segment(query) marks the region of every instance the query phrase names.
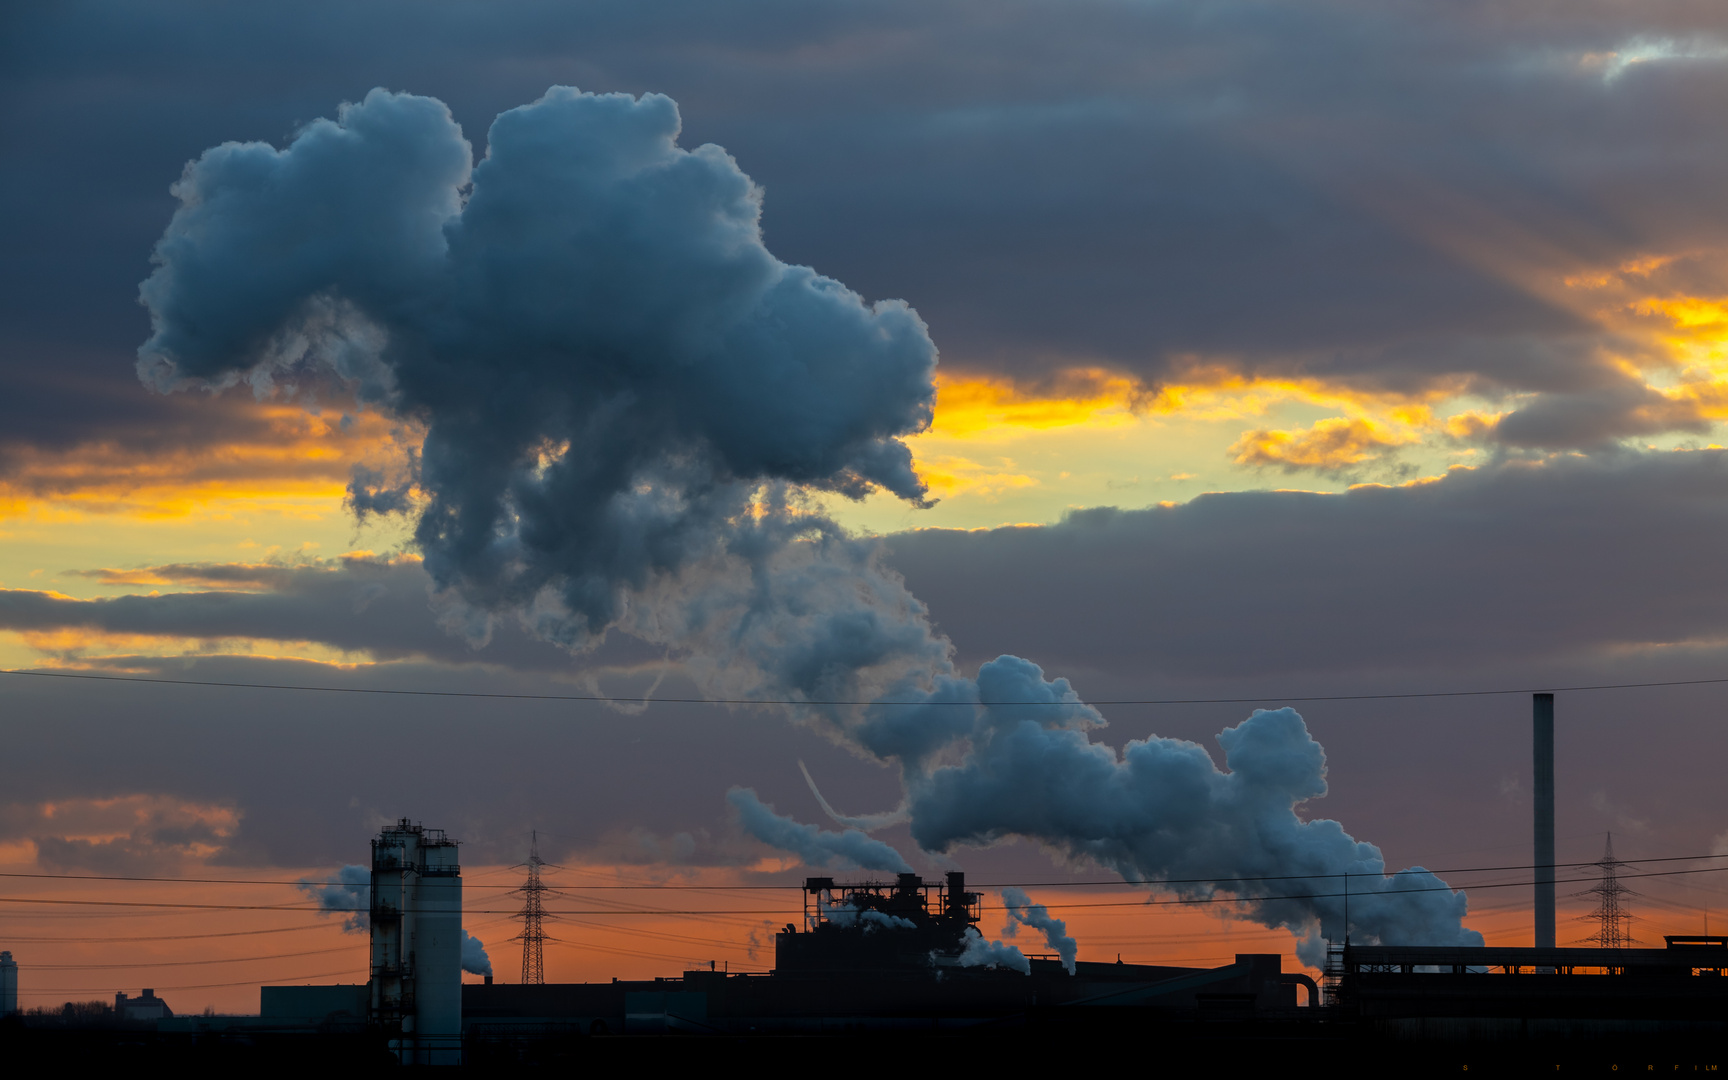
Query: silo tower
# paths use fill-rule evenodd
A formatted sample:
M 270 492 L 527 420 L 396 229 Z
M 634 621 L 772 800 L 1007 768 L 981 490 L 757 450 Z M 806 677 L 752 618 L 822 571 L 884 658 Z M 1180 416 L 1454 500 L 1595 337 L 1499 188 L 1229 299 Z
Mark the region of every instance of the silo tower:
M 385 828 L 373 842 L 370 914 L 371 936 L 370 1019 L 388 1033 L 391 1048 L 404 1064 L 461 1064 L 461 884 L 456 842 L 447 838 L 443 830 L 428 829 L 405 818 Z
M 0 1018 L 18 1011 L 17 997 L 18 989 L 18 967 L 9 951 L 0 951 Z

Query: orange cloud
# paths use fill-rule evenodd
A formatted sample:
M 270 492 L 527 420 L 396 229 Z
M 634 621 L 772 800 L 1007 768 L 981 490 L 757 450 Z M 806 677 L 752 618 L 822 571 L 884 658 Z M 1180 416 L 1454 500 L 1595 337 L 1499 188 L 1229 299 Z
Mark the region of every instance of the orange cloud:
M 373 662 L 371 654 L 362 650 L 346 650 L 320 641 L 262 638 L 237 635 L 217 637 L 190 637 L 175 633 L 153 634 L 126 633 L 79 627 L 63 627 L 50 629 L 5 631 L 49 661 L 45 667 L 156 674 L 160 669 L 154 664 L 142 663 L 140 658 L 240 656 L 263 660 L 292 661 L 342 667 Z
M 215 439 L 188 432 L 186 439 L 92 441 L 62 451 L 24 444 L 7 448 L 8 469 L 0 478 L 0 518 L 36 513 L 119 513 L 151 518 L 181 516 L 213 503 L 257 501 L 327 503 L 343 497 L 354 464 L 369 462 L 397 463 L 418 436 L 375 414 L 315 414 L 291 402 L 224 402 L 226 413 Z
M 1009 428 L 1036 430 L 1082 425 L 1119 426 L 1143 415 L 1219 420 L 1262 415 L 1280 403 L 1297 402 L 1357 414 L 1383 414 L 1400 424 L 1428 423 L 1431 405 L 1462 392 L 1462 385 L 1437 385 L 1416 393 L 1370 393 L 1318 379 L 1250 376 L 1221 363 L 1195 361 L 1185 364 L 1169 381 L 1153 387 L 1135 378 L 1097 368 L 1076 367 L 1046 381 L 1024 385 L 1003 379 L 938 375 L 938 398 L 934 423 L 927 436 L 967 436 Z
M 0 804 L 0 839 L 28 841 L 34 851 L 35 861 L 44 868 L 72 870 L 170 870 L 207 861 L 220 853 L 239 827 L 240 812 L 231 805 L 195 802 L 159 794 L 134 794 L 105 798 L 56 800 L 31 804 Z
M 361 549 L 343 553 L 333 558 L 297 558 L 284 561 L 169 564 L 135 568 L 106 568 L 66 571 L 69 575 L 93 579 L 102 585 L 112 587 L 187 585 L 231 591 L 250 592 L 268 591 L 279 586 L 287 576 L 318 572 L 335 574 L 359 564 L 396 565 L 421 563 L 423 557 L 412 553 L 399 553 L 382 557 L 370 550 Z M 54 593 L 57 598 L 72 599 L 61 594 Z
M 1719 333 L 1728 326 L 1728 298 L 1714 297 L 1678 296 L 1646 298 L 1628 305 L 1638 314 L 1657 315 L 1667 319 L 1675 329 L 1690 334 L 1703 330 L 1712 330 Z
M 1368 419 L 1336 417 L 1321 420 L 1305 431 L 1270 430 L 1260 429 L 1244 433 L 1227 451 L 1236 464 L 1255 466 L 1278 466 L 1288 471 L 1304 468 L 1330 470 L 1358 464 L 1381 456 L 1391 449 L 1418 440 L 1415 434 L 1393 431 Z
M 1652 341 L 1660 347 L 1653 358 L 1659 364 L 1719 366 L 1725 358 L 1724 346 L 1728 344 L 1728 297 L 1697 289 L 1699 282 L 1719 280 L 1721 256 L 1715 252 L 1691 252 L 1641 255 L 1610 268 L 1590 270 L 1562 277 L 1568 293 L 1559 299 L 1611 331 Z M 1641 364 L 1647 367 L 1652 358 L 1642 358 Z
M 1505 414 L 1471 410 L 1448 417 L 1442 426 L 1446 434 L 1463 441 L 1475 441 L 1486 437 L 1494 428 Z
M 1100 369 L 1075 368 L 1036 386 L 1022 387 L 1007 379 L 954 376 L 939 373 L 936 380 L 938 395 L 931 435 L 961 437 L 1007 428 L 1038 430 L 1088 424 L 1126 422 L 1146 395 L 1139 381 Z

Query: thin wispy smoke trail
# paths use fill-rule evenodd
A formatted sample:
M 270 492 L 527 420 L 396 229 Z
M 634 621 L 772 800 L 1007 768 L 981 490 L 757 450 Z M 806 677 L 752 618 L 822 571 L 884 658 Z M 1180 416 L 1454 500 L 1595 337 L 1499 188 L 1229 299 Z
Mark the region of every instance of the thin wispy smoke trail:
M 1007 909 L 1009 920 L 1004 929 L 1005 936 L 1014 936 L 1020 924 L 1042 931 L 1049 947 L 1057 953 L 1064 967 L 1071 976 L 1076 970 L 1078 944 L 1075 938 L 1069 935 L 1064 921 L 1053 917 L 1044 905 L 1032 902 L 1023 890 L 1010 887 L 1002 890 L 1003 903 Z

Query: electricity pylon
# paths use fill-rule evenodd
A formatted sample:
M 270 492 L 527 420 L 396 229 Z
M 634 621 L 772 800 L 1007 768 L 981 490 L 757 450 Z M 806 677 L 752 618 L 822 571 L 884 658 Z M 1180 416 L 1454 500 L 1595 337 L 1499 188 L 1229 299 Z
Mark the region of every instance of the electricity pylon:
M 519 914 L 523 921 L 523 930 L 519 937 L 523 945 L 521 980 L 523 984 L 544 984 L 543 951 L 544 936 L 543 925 L 544 914 L 543 896 L 548 890 L 541 879 L 541 868 L 544 864 L 537 851 L 537 831 L 531 833 L 531 852 L 527 863 L 528 875 L 526 882 L 518 890 L 524 897 L 523 907 Z
M 1593 895 L 1599 899 L 1596 911 L 1579 918 L 1597 922 L 1597 933 L 1583 940 L 1602 948 L 1625 948 L 1637 943 L 1629 931 L 1629 924 L 1634 917 L 1624 906 L 1622 898 L 1636 894 L 1618 882 L 1617 869 L 1630 865 L 1620 861 L 1613 855 L 1612 834 L 1608 833 L 1603 859 L 1592 864 L 1600 869 L 1602 876 L 1600 883 L 1576 895 Z

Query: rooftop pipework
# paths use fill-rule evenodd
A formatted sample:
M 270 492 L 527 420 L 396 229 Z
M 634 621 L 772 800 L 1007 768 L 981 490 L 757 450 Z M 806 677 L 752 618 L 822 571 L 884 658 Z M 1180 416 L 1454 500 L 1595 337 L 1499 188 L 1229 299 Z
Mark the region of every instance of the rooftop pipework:
M 892 883 L 871 881 L 842 884 L 827 876 L 805 880 L 803 928 L 789 924 L 776 938 L 776 972 L 809 974 L 865 970 L 929 970 L 932 956 L 954 956 L 963 951 L 966 931 L 980 920 L 982 895 L 965 889 L 963 872 L 950 872 L 944 882 L 926 882 L 915 873 L 899 874 Z

